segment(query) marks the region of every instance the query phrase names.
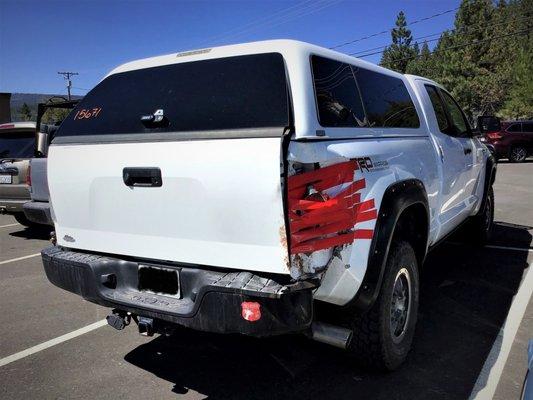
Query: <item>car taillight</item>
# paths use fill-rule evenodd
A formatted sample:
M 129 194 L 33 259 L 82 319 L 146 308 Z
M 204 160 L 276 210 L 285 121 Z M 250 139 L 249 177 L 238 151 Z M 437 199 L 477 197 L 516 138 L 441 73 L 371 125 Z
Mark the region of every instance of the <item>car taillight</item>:
M 31 187 L 31 164 L 28 168 L 27 173 L 26 180 L 26 184 Z
M 288 178 L 288 202 L 289 214 L 290 254 L 308 253 L 350 243 L 357 239 L 372 239 L 373 229 L 353 229 L 356 223 L 376 219 L 377 215 L 373 199 L 362 201 L 360 191 L 365 188 L 365 178 L 354 179 L 358 165 L 355 159 L 345 162 L 294 175 Z
M 490 139 L 495 140 L 500 139 L 502 138 L 502 134 L 501 136 L 500 132 L 496 131 L 497 132 L 490 132 L 485 135 Z

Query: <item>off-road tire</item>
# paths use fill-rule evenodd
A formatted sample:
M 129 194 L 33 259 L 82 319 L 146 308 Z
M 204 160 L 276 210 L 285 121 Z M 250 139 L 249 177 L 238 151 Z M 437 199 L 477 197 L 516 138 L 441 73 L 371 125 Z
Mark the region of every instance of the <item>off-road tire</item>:
M 527 149 L 521 146 L 515 146 L 510 150 L 509 157 L 510 162 L 514 163 L 518 163 L 523 162 L 526 160 L 527 156 Z
M 411 348 L 416 326 L 418 308 L 419 286 L 418 266 L 414 250 L 408 242 L 401 240 L 395 240 L 391 246 L 387 260 L 382 284 L 379 296 L 373 306 L 366 314 L 356 317 L 352 322 L 353 336 L 348 349 L 355 356 L 358 361 L 368 368 L 380 371 L 391 371 L 399 367 L 405 360 Z M 408 272 L 411 284 L 410 289 L 406 322 L 405 323 L 403 336 L 395 338 L 391 328 L 393 324 L 391 321 L 393 293 L 398 274 L 404 270 Z
M 488 192 L 484 210 L 483 208 L 477 215 L 471 218 L 468 229 L 468 236 L 474 245 L 483 246 L 490 240 L 494 217 L 494 194 L 493 189 L 491 186 Z

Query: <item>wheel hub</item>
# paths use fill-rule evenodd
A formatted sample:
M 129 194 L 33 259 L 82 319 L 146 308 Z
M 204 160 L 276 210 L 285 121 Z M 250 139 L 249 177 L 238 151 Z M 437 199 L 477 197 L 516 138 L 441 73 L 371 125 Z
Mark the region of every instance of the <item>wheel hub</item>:
M 411 305 L 411 280 L 409 272 L 405 267 L 399 270 L 395 279 L 391 301 L 390 310 L 390 331 L 394 342 L 399 342 L 405 334 L 408 325 Z

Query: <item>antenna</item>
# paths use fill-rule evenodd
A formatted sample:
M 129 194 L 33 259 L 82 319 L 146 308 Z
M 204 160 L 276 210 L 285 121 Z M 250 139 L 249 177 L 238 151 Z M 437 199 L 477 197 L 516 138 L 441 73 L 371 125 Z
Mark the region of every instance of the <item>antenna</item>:
M 68 99 L 70 102 L 71 98 L 71 89 L 72 85 L 71 76 L 80 75 L 76 72 L 58 72 L 58 74 L 63 75 L 64 79 L 67 80 Z

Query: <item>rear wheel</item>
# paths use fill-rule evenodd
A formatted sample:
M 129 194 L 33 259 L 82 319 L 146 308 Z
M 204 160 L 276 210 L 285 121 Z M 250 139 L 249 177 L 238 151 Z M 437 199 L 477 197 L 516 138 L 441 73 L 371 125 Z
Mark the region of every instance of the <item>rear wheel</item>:
M 510 161 L 515 163 L 519 162 L 523 162 L 526 160 L 527 156 L 527 151 L 524 147 L 520 146 L 516 146 L 511 149 L 510 153 L 509 158 Z
M 417 318 L 419 287 L 418 266 L 414 250 L 408 242 L 402 240 L 393 242 L 387 261 L 385 274 L 379 296 L 372 308 L 365 315 L 356 317 L 352 325 L 354 331 L 349 350 L 355 354 L 365 365 L 378 370 L 394 370 L 402 364 L 410 351 L 415 331 Z

